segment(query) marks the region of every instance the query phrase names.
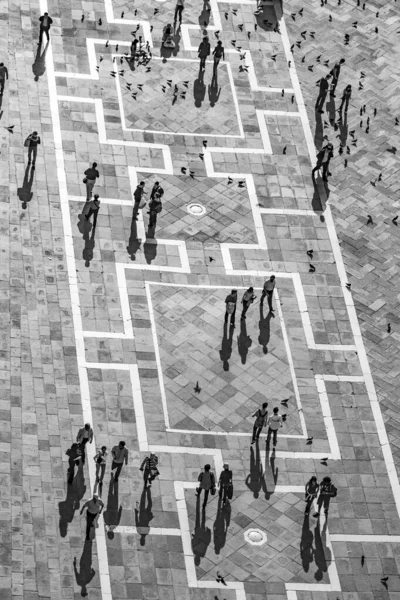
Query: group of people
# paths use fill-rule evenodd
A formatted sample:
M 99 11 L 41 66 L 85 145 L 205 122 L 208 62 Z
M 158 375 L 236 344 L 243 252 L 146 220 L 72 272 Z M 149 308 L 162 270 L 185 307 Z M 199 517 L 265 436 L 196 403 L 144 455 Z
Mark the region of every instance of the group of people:
M 235 328 L 235 320 L 238 297 L 238 293 L 236 289 L 232 289 L 225 299 L 225 325 L 230 321 L 230 327 Z M 275 275 L 271 275 L 269 279 L 264 283 L 260 301 L 261 305 L 264 301 L 266 296 L 270 315 L 275 312 L 272 306 L 273 295 L 276 284 L 275 279 Z M 242 306 L 241 319 L 246 319 L 246 314 L 249 308 L 254 302 L 256 298 L 253 287 L 249 287 L 244 293 L 241 302 Z

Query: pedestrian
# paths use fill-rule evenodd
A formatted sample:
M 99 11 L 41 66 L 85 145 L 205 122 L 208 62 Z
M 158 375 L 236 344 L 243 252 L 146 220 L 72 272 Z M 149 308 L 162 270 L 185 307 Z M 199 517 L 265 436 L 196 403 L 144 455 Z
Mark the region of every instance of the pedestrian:
M 274 311 L 272 308 L 272 303 L 273 295 L 276 283 L 275 282 L 275 275 L 271 275 L 269 279 L 264 284 L 260 302 L 263 303 L 265 296 L 267 296 L 267 300 L 269 309 L 269 313 L 273 313 Z
M 145 181 L 141 181 L 137 186 L 134 192 L 133 197 L 134 195 L 134 200 L 133 219 L 137 221 L 137 216 L 139 208 L 144 208 L 145 204 L 143 204 L 144 199 L 143 197 L 146 193 L 144 189 L 145 185 Z
M 43 33 L 45 33 L 48 41 L 50 40 L 49 31 L 53 21 L 46 11 L 39 19 L 40 24 L 39 41 L 39 45 L 41 44 L 43 36 Z
M 331 477 L 325 476 L 322 481 L 319 487 L 319 495 L 317 503 L 318 508 L 317 512 L 312 516 L 319 517 L 322 506 L 324 507 L 324 514 L 328 515 L 330 499 L 337 496 L 337 491 L 336 487 L 331 483 Z
M 317 155 L 317 163 L 312 172 L 312 176 L 314 179 L 314 173 L 318 170 L 322 168 L 322 176 L 323 180 L 327 181 L 328 177 L 332 174 L 329 171 L 329 165 L 330 161 L 333 156 L 333 144 L 329 143 L 321 149 L 321 151 Z
M 221 59 L 225 60 L 224 48 L 222 45 L 222 41 L 218 41 L 216 46 L 213 51 L 214 60 L 214 64 L 213 68 L 214 74 L 216 74 L 218 65 Z
M 69 458 L 68 459 L 69 466 L 68 471 L 68 484 L 72 484 L 73 482 L 75 471 L 75 467 L 79 467 L 80 462 L 82 457 L 81 447 L 77 443 L 73 443 L 70 448 L 65 452 Z
M 305 515 L 309 514 L 311 507 L 318 494 L 319 489 L 319 485 L 316 476 L 312 476 L 306 484 L 305 489 L 305 503 L 306 501 Z
M 254 301 L 256 298 L 253 287 L 249 287 L 244 294 L 242 298 L 242 303 L 243 307 L 241 315 L 241 319 L 246 319 L 246 314 L 249 307 Z
M 138 39 L 135 38 L 132 42 L 130 48 L 130 57 L 129 59 L 130 63 L 133 63 L 133 67 L 137 54 L 137 46 L 139 42 Z
M 143 461 L 141 465 L 140 469 L 143 473 L 144 487 L 151 486 L 152 481 L 160 474 L 157 467 L 159 461 L 157 456 L 153 453 L 151 453 L 150 456 L 146 457 Z
M 252 415 L 253 418 L 256 417 L 253 427 L 253 431 L 252 440 L 251 444 L 254 444 L 256 440 L 258 440 L 262 431 L 266 424 L 268 419 L 268 412 L 267 408 L 268 406 L 268 402 L 264 402 L 261 408 L 257 409 Z
M 214 474 L 211 470 L 211 466 L 208 464 L 206 464 L 203 471 L 199 474 L 198 479 L 200 485 L 196 489 L 196 496 L 199 497 L 203 489 L 204 493 L 203 510 L 207 503 L 208 498 L 210 491 L 213 496 L 216 490 L 215 485 L 215 478 Z
M 175 43 L 173 38 L 174 34 L 174 30 L 171 24 L 167 24 L 163 29 L 162 44 L 165 48 L 175 48 Z
M 0 96 L 2 96 L 4 91 L 5 82 L 6 78 L 8 81 L 8 70 L 6 66 L 5 66 L 3 62 L 1 62 L 0 65 Z
M 225 323 L 227 323 L 230 315 L 230 327 L 235 328 L 235 318 L 237 303 L 237 290 L 233 289 L 230 294 L 227 295 L 225 299 L 226 308 L 225 317 Z
M 174 21 L 174 25 L 177 21 L 178 16 L 180 25 L 182 22 L 182 15 L 184 8 L 184 4 L 185 0 L 177 0 L 176 7 L 175 5 Z
M 33 131 L 26 139 L 24 143 L 25 146 L 28 147 L 28 164 L 32 163 L 32 167 L 34 170 L 37 156 L 37 146 L 41 144 L 41 140 L 39 136 L 37 131 Z M 33 156 L 33 162 L 32 159 L 32 154 Z
M 205 36 L 199 46 L 198 51 L 198 56 L 200 59 L 200 71 L 205 69 L 206 61 L 207 57 L 209 56 L 211 51 L 210 44 L 208 36 Z
M 96 179 L 99 178 L 99 172 L 96 167 L 98 163 L 94 162 L 91 167 L 88 168 L 84 173 L 85 177 L 84 177 L 83 181 L 86 185 L 86 201 L 89 201 L 92 195 L 93 188 L 96 182 Z
M 111 453 L 113 458 L 111 469 L 112 471 L 116 469 L 114 480 L 117 482 L 122 469 L 124 462 L 126 466 L 128 463 L 128 451 L 125 445 L 125 441 L 120 441 L 118 445 L 115 445 L 112 449 Z
M 352 86 L 349 84 L 344 89 L 339 109 L 339 113 L 342 114 L 343 107 L 344 105 L 344 112 L 347 113 L 348 109 L 349 102 L 351 97 L 352 90 Z
M 157 181 L 156 181 L 150 193 L 150 200 L 153 200 L 157 193 L 161 198 L 164 194 L 164 191 L 159 182 Z
M 82 463 L 85 464 L 85 447 L 88 442 L 92 444 L 93 438 L 93 430 L 90 424 L 86 423 L 78 432 L 76 440 L 80 447 L 82 455 Z
M 332 80 L 330 88 L 330 95 L 334 97 L 335 97 L 335 92 L 337 85 L 340 73 L 341 67 L 345 62 L 346 61 L 343 57 L 339 62 L 334 65 L 330 73 Z
M 97 224 L 97 220 L 98 214 L 100 207 L 100 202 L 99 195 L 95 193 L 93 200 L 87 203 L 86 221 L 87 220 L 89 220 L 92 214 L 94 214 L 93 221 L 93 229 L 95 229 Z
M 106 466 L 106 459 L 108 454 L 106 446 L 102 446 L 96 453 L 94 459 L 96 466 L 96 482 L 102 483 L 103 482 Z
M 149 209 L 148 214 L 150 215 L 149 222 L 149 228 L 151 228 L 156 227 L 157 221 L 157 216 L 162 210 L 162 204 L 161 197 L 158 192 L 157 192 L 154 198 L 149 204 Z
M 319 110 L 317 111 L 322 114 L 324 112 L 323 108 L 326 98 L 328 92 L 329 86 L 330 75 L 325 76 L 327 77 L 323 77 L 320 79 L 319 86 L 319 92 L 315 106 L 315 110 Z
M 219 480 L 219 498 L 222 499 L 222 503 L 225 504 L 227 499 L 231 499 L 233 492 L 233 482 L 232 480 L 233 476 L 232 472 L 229 468 L 229 464 L 225 463 L 223 466 L 223 470 L 220 475 Z
M 86 541 L 90 541 L 90 531 L 92 527 L 97 516 L 100 515 L 104 507 L 104 504 L 97 494 L 93 494 L 92 499 L 88 500 L 82 507 L 80 514 L 82 514 L 85 508 L 87 508 L 86 519 Z
M 269 417 L 267 422 L 268 426 L 268 430 L 266 442 L 266 446 L 269 448 L 271 435 L 273 436 L 273 446 L 275 447 L 277 443 L 277 437 L 278 429 L 282 427 L 283 425 L 282 417 L 279 413 L 279 408 L 275 407 L 271 416 Z

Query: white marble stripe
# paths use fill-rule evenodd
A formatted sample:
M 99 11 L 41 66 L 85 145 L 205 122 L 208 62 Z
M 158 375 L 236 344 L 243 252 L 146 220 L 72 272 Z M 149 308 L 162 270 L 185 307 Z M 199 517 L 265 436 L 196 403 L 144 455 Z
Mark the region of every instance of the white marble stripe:
M 331 534 L 330 538 L 332 542 L 372 543 L 391 543 L 400 544 L 400 535 L 370 534 Z
M 176 528 L 165 528 L 147 527 L 123 526 L 119 525 L 112 529 L 113 533 L 118 533 L 122 535 L 128 535 L 132 534 L 137 535 L 137 534 L 146 533 L 146 535 L 165 536 L 174 536 L 181 537 L 181 530 Z

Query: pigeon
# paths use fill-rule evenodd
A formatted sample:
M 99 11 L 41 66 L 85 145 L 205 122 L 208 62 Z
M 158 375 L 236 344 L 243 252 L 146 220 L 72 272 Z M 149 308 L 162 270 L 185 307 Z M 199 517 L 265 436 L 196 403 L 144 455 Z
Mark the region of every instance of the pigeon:
M 190 176 L 193 180 L 194 178 L 194 176 L 195 172 L 190 170 Z
M 312 273 L 316 271 L 314 270 L 316 270 L 314 265 L 310 264 L 309 267 L 309 272 Z
M 185 100 L 186 100 L 186 92 L 182 92 L 180 95 L 180 99 L 181 98 Z
M 137 84 L 137 88 L 141 91 L 143 91 L 143 84 Z
M 373 116 L 375 117 L 377 113 L 377 109 L 375 107 L 374 109 Z
M 188 88 L 189 81 L 184 81 L 183 84 L 184 87 L 187 88 Z
M 298 13 L 302 18 L 303 14 L 303 10 L 305 9 L 301 8 L 298 12 Z
M 239 24 L 238 27 L 241 32 L 243 31 L 243 24 Z
M 391 333 L 391 325 L 389 322 L 387 325 L 387 333 Z
M 381 172 L 378 177 L 377 180 L 378 181 L 380 182 L 382 179 L 382 172 Z
M 321 55 L 320 55 L 316 58 L 316 62 L 320 63 Z
M 386 589 L 388 589 L 388 587 L 387 582 L 389 578 L 387 577 L 383 577 L 382 579 L 381 577 L 381 582 Z
M 288 67 L 290 70 L 291 66 L 291 61 L 288 61 Z
M 209 261 L 212 262 L 216 260 L 212 257 L 210 256 L 209 256 Z
M 304 40 L 307 38 L 305 38 L 307 31 L 305 31 L 300 34 L 303 38 Z
M 395 216 L 392 220 L 392 223 L 397 226 L 398 224 L 397 222 L 399 217 L 397 216 L 399 215 Z
M 98 23 L 99 26 L 103 25 L 102 24 L 102 20 L 103 19 L 99 18 Z
M 332 22 L 332 17 L 333 16 L 329 15 L 329 22 Z
M 203 140 L 203 146 L 206 147 L 207 147 L 208 140 L 207 142 L 207 140 Z
M 199 158 L 203 161 L 204 161 L 204 154 L 200 153 L 199 154 Z
M 282 414 L 281 417 L 282 417 L 282 421 L 285 422 L 286 422 L 287 416 L 287 414 Z
M 291 17 L 294 21 L 296 20 L 295 16 L 296 18 L 296 13 L 293 13 L 292 12 Z
M 284 97 L 285 91 L 283 88 L 281 92 L 281 97 Z
M 392 147 L 387 149 L 388 152 L 394 155 L 396 154 L 397 150 L 397 148 L 393 146 Z
M 232 9 L 232 12 L 234 16 L 237 16 L 237 9 Z
M 221 583 L 226 586 L 227 585 L 223 576 L 217 571 L 217 575 L 216 580 L 218 583 Z
M 107 40 L 105 46 L 107 49 L 109 45 L 109 40 Z
M 238 186 L 240 188 L 244 188 L 245 186 L 245 182 L 243 181 L 239 181 Z
M 307 440 L 307 445 L 311 445 L 313 441 L 313 437 L 308 437 Z
M 228 185 L 229 185 L 233 183 L 233 179 L 229 176 L 228 177 Z
M 374 181 L 370 181 L 370 184 L 374 187 L 376 187 L 376 180 Z
M 99 72 L 99 68 L 101 67 L 97 66 L 96 67 L 97 72 Z
M 307 254 L 312 260 L 313 256 L 313 249 L 311 249 L 307 251 Z
M 196 385 L 194 389 L 195 393 L 198 393 L 196 394 L 200 393 L 201 389 L 199 386 L 199 384 L 197 380 Z
M 228 20 L 228 14 L 226 11 L 224 14 L 226 20 Z
M 324 458 L 323 457 L 320 461 L 320 463 L 325 465 L 325 466 L 327 465 L 328 457 Z
M 121 14 L 121 19 L 125 18 L 124 17 L 124 11 L 122 11 Z
M 346 158 L 344 162 L 344 166 L 346 169 L 348 165 L 348 161 Z
M 287 147 L 286 145 L 283 149 L 283 153 L 285 156 L 287 148 Z
M 361 557 L 361 566 L 363 567 L 365 563 L 365 557 L 363 554 Z
M 131 95 L 134 100 L 137 101 L 137 97 L 136 99 L 137 93 L 132 93 Z
M 395 125 L 398 126 L 399 124 L 399 120 L 396 116 L 395 121 Z
M 356 29 L 357 29 L 358 22 L 356 21 L 352 23 L 352 27 Z
M 236 40 L 231 40 L 231 45 L 234 46 L 236 45 Z
M 295 97 L 293 94 L 291 98 L 291 102 L 293 105 Z
M 151 71 L 151 67 L 147 67 L 145 72 L 148 73 Z
M 287 404 L 289 400 L 289 398 L 285 399 L 280 402 L 280 404 L 286 406 L 287 408 Z
M 367 225 L 372 224 L 373 224 L 373 220 L 371 215 L 367 215 L 368 219 L 367 220 Z
M 8 132 L 12 134 L 15 132 L 13 131 L 15 126 L 13 125 L 14 126 L 9 126 L 5 127 Z
M 120 60 L 120 64 L 122 64 L 124 59 L 125 58 L 121 56 Z
M 274 54 L 276 55 L 272 55 L 271 58 L 275 63 L 276 61 L 276 56 L 278 55 Z
M 82 14 L 81 21 L 81 23 L 83 23 L 85 18 L 85 16 L 86 15 Z
M 247 32 L 247 36 L 250 41 L 251 33 L 252 32 Z
M 162 88 L 163 93 L 167 92 L 166 91 L 166 87 L 165 86 L 161 86 Z
M 155 8 L 153 14 L 156 15 L 159 11 L 159 9 L 157 8 Z
M 187 167 L 182 167 L 181 169 L 181 173 L 184 174 L 186 174 L 187 169 L 185 168 Z
M 313 72 L 313 65 L 309 66 L 308 65 L 308 70 L 311 72 Z
M 127 83 L 126 86 L 126 90 L 127 88 L 130 92 L 131 90 L 132 83 Z
M 117 51 L 115 52 L 118 52 L 119 46 L 117 43 L 115 50 Z
M 350 283 L 346 283 L 345 285 L 347 290 L 349 290 L 350 292 L 351 288 L 351 284 Z
M 310 36 L 314 39 L 315 39 L 314 36 L 315 36 L 315 32 L 310 32 Z

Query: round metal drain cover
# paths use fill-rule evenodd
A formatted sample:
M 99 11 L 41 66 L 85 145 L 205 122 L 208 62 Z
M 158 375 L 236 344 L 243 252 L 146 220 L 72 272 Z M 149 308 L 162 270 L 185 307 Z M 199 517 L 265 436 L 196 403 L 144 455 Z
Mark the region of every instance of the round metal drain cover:
M 193 203 L 189 205 L 188 205 L 187 209 L 188 213 L 193 215 L 196 216 L 201 216 L 205 214 L 206 210 L 204 206 L 198 203 Z
M 252 545 L 258 545 L 258 546 L 262 545 L 267 542 L 267 538 L 266 533 L 258 529 L 249 529 L 251 530 L 247 530 L 244 534 L 245 540 Z

